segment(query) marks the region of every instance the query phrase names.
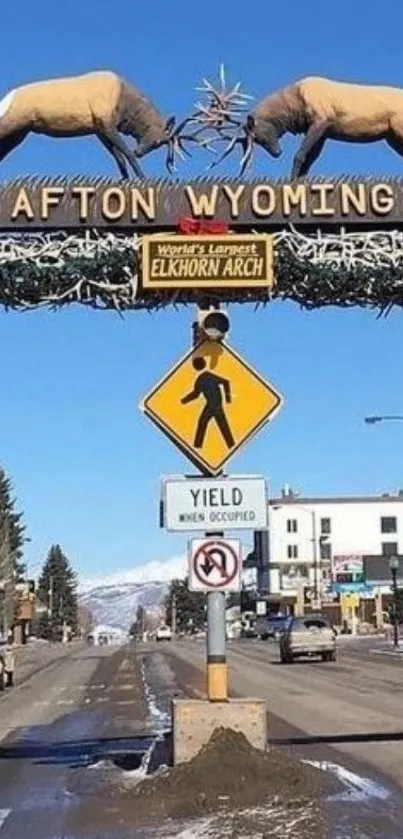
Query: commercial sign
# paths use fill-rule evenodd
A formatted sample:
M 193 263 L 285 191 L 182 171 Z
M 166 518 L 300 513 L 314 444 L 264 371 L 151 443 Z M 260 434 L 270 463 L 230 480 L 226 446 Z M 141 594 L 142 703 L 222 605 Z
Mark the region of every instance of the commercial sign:
M 106 179 L 70 180 L 38 180 L 15 181 L 0 188 L 0 229 L 30 229 L 122 228 L 133 229 L 133 225 L 145 232 L 171 229 L 177 230 L 179 217 L 189 216 L 195 219 L 216 219 L 238 228 L 276 228 L 292 224 L 317 226 L 323 223 L 364 227 L 378 226 L 381 221 L 396 224 L 403 224 L 403 183 L 399 179 L 384 181 L 371 179 L 351 180 L 306 181 L 302 183 L 264 180 L 255 182 L 197 180 L 187 183 L 149 180 L 141 183 L 112 183 Z
M 241 572 L 242 568 L 241 549 L 239 540 L 209 539 L 193 539 L 189 546 L 189 590 L 194 591 L 239 591 L 241 587 Z
M 337 584 L 356 584 L 364 582 L 364 577 L 363 558 L 362 554 L 334 554 L 332 560 L 332 574 L 333 582 Z
M 218 529 L 222 530 L 251 529 L 261 529 L 267 527 L 268 522 L 267 503 L 267 489 L 266 480 L 259 476 L 232 476 L 227 478 L 184 478 L 168 477 L 163 479 L 162 488 L 163 516 L 163 524 L 166 529 L 174 532 Z
M 235 234 L 208 236 L 201 235 L 189 236 L 159 234 L 154 236 L 144 236 L 142 240 L 142 287 L 146 289 L 213 288 L 225 290 L 226 288 L 271 287 L 273 279 L 273 252 L 272 237 L 262 234 Z
M 188 352 L 157 384 L 141 403 L 140 407 L 145 413 L 205 474 L 218 475 L 228 460 L 272 418 L 282 405 L 283 398 L 272 385 L 264 379 L 230 347 L 223 343 L 204 341 Z

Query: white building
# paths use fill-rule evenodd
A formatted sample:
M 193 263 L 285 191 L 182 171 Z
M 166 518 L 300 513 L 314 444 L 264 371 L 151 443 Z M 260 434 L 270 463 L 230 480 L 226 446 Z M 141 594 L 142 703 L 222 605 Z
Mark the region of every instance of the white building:
M 295 596 L 302 583 L 306 586 L 314 588 L 316 582 L 322 589 L 338 575 L 338 582 L 344 583 L 362 580 L 364 555 L 385 557 L 384 567 L 385 587 L 389 585 L 386 581 L 390 577 L 389 558 L 403 553 L 403 490 L 396 495 L 356 497 L 302 497 L 286 489 L 279 498 L 271 498 L 269 504 L 270 564 L 269 573 L 271 594 Z M 383 559 L 379 559 L 378 567 L 383 567 Z

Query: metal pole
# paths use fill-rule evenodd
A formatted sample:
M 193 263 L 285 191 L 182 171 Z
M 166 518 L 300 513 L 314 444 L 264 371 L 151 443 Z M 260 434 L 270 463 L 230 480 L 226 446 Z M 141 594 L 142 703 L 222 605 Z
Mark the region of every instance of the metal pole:
M 228 678 L 226 658 L 226 633 L 225 610 L 225 592 L 207 592 L 207 606 L 206 669 L 206 686 L 208 701 L 226 701 L 228 697 Z M 197 320 L 192 325 L 192 342 L 195 347 L 200 339 L 200 315 L 203 307 L 197 306 Z M 206 538 L 223 538 L 224 532 L 209 532 L 205 533 Z M 214 308 L 219 309 L 219 305 Z
M 175 639 L 176 635 L 177 625 L 177 621 L 176 596 L 174 593 L 172 600 L 171 623 L 172 638 Z
M 313 552 L 314 574 L 315 607 L 317 609 L 321 609 L 321 599 L 319 575 L 319 568 L 318 545 L 317 533 L 316 514 L 315 510 L 311 510 L 312 524 L 312 532 Z
M 228 677 L 226 657 L 226 633 L 225 610 L 225 592 L 207 592 L 207 696 L 210 701 L 226 701 L 228 697 Z M 205 538 L 221 538 L 225 535 L 221 532 L 207 532 Z
M 14 599 L 13 595 L 14 591 L 13 582 L 13 569 L 12 556 L 10 548 L 10 540 L 9 521 L 7 515 L 4 522 L 4 551 L 5 557 L 4 566 L 5 570 L 4 587 L 4 636 L 7 638 L 13 623 L 13 603 Z
M 48 593 L 49 601 L 48 614 L 50 621 L 50 640 L 53 641 L 53 576 L 51 573 L 49 580 L 49 588 Z
M 394 645 L 395 649 L 399 647 L 398 620 L 397 611 L 397 590 L 398 592 L 397 583 L 397 568 L 392 568 L 393 592 L 393 627 Z

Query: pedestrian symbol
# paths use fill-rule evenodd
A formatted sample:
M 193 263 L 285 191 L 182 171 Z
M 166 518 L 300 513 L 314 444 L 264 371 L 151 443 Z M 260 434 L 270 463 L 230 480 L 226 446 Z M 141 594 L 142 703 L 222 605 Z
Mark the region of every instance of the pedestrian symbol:
M 258 431 L 275 413 L 282 405 L 282 396 L 255 371 L 232 349 L 223 343 L 204 341 L 185 355 L 143 400 L 141 407 L 149 418 L 196 464 L 207 474 L 217 475 L 231 456 Z
M 197 355 L 193 360 L 192 364 L 196 371 L 202 371 L 196 380 L 193 390 L 181 400 L 182 404 L 186 404 L 198 398 L 202 395 L 206 401 L 197 423 L 194 444 L 195 449 L 202 449 L 205 439 L 208 426 L 211 421 L 215 421 L 228 448 L 233 448 L 235 444 L 223 406 L 222 389 L 227 403 L 231 403 L 231 387 L 228 379 L 223 378 L 210 371 L 206 371 L 207 361 L 201 356 Z

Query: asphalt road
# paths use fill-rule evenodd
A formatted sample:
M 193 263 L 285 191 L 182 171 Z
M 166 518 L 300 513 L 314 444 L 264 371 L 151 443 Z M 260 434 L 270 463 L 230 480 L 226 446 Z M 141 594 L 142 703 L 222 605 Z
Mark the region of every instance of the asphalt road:
M 249 640 L 228 643 L 228 655 L 230 688 L 237 695 L 266 699 L 268 711 L 294 729 L 316 736 L 370 735 L 386 733 L 391 739 L 387 742 L 334 742 L 334 749 L 374 769 L 402 788 L 403 782 L 402 742 L 403 738 L 402 702 L 403 698 L 403 655 L 391 656 L 381 653 L 384 643 L 365 639 L 361 640 L 349 639 L 339 643 L 338 662 L 302 661 L 288 666 L 280 665 L 277 643 Z M 204 669 L 205 651 L 203 641 L 175 641 L 175 655 L 199 669 Z
M 28 833 L 30 839 L 101 839 L 159 839 L 176 836 L 191 837 L 186 826 L 182 835 L 179 826 L 162 825 L 156 833 L 133 831 L 132 789 L 142 776 L 138 751 L 155 730 L 167 730 L 172 696 L 203 695 L 205 659 L 205 643 L 187 641 L 164 645 L 115 648 L 90 648 L 82 645 L 21 652 L 16 688 L 0 697 L 0 839 L 18 839 Z M 228 644 L 232 689 L 242 695 L 255 695 L 266 699 L 273 723 L 271 734 L 288 736 L 303 731 L 318 734 L 394 731 L 399 728 L 403 660 L 378 656 L 366 642 L 344 643 L 338 664 L 307 663 L 286 667 L 278 666 L 277 645 L 251 641 Z M 344 801 L 332 805 L 337 823 L 346 816 L 349 825 L 342 838 L 398 839 L 403 818 L 403 795 L 388 779 L 387 797 L 383 800 L 374 784 L 360 806 L 348 811 Z M 336 749 L 314 744 L 303 754 L 319 761 L 338 759 L 345 769 L 358 770 L 362 759 L 401 784 L 403 775 L 399 763 L 400 742 L 339 744 Z M 218 825 L 214 835 L 219 835 L 222 825 Z
M 36 651 L 28 669 L 28 653 L 24 678 L 20 669 L 16 687 L 0 697 L 1 728 L 0 734 L 0 839 L 17 839 L 28 834 L 31 839 L 57 839 L 69 835 L 66 826 L 72 811 L 80 809 L 90 779 L 91 792 L 105 784 L 105 776 L 86 767 L 93 743 L 103 746 L 122 737 L 132 737 L 151 730 L 152 726 L 147 716 L 147 707 L 135 660 L 128 649 L 104 648 L 90 648 L 73 644 L 68 653 L 62 646 L 38 660 Z M 109 770 L 118 774 L 120 770 L 111 763 Z M 87 828 L 83 825 L 83 835 L 87 835 Z

